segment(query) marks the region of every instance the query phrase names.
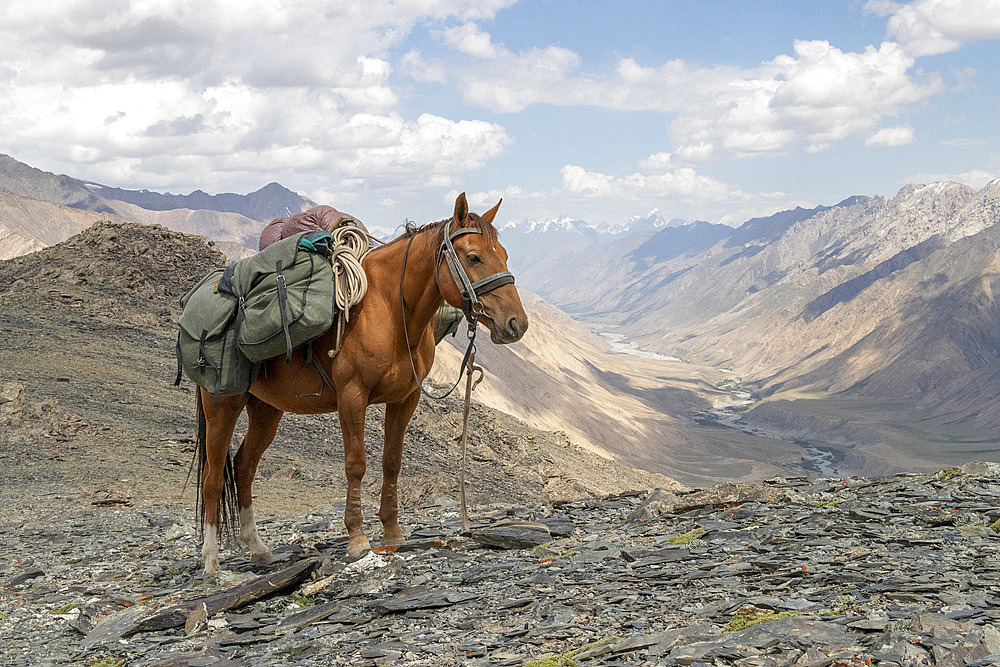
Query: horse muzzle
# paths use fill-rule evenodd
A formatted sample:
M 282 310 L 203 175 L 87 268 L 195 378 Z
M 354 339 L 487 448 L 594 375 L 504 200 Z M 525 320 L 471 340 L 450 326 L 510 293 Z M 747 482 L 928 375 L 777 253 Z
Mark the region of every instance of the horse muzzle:
M 506 318 L 499 317 L 497 318 L 489 317 L 489 326 L 491 334 L 491 341 L 496 344 L 509 344 L 519 341 L 523 336 L 528 326 L 527 315 L 521 314 L 506 317 Z

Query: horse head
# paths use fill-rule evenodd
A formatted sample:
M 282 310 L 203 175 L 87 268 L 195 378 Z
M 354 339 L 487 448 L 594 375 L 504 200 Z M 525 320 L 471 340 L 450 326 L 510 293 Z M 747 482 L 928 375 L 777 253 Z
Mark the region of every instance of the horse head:
M 528 325 L 527 317 L 507 266 L 508 254 L 500 243 L 493 221 L 501 202 L 482 215 L 470 213 L 464 192 L 457 197 L 453 216 L 444 227 L 442 249 L 445 261 L 441 261 L 438 270 L 438 282 L 443 297 L 449 304 L 479 316 L 479 321 L 489 327 L 492 342 L 499 344 L 516 342 L 522 337 Z

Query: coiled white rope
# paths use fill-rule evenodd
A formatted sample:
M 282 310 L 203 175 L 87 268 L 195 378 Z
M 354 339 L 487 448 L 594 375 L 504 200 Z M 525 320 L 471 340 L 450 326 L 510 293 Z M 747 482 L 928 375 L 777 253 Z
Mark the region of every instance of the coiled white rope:
M 353 224 L 342 224 L 332 232 L 333 240 L 333 252 L 331 260 L 335 284 L 335 300 L 337 323 L 337 333 L 335 347 L 329 353 L 330 357 L 336 356 L 342 345 L 344 332 L 349 321 L 350 309 L 361 302 L 368 290 L 368 281 L 361 261 L 371 248 L 368 235 Z

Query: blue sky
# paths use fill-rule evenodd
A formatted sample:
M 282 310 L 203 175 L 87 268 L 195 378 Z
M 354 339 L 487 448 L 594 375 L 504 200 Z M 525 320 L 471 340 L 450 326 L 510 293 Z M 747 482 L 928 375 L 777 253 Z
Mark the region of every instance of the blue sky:
M 673 2 L 528 0 L 371 0 L 363 3 L 304 0 L 293 3 L 172 0 L 56 0 L 44 3 L 7 3 L 0 11 L 0 94 L 10 105 L 0 116 L 0 150 L 36 167 L 117 186 L 187 193 L 192 190 L 249 192 L 273 180 L 381 227 L 444 217 L 458 191 L 467 191 L 474 207 L 487 207 L 503 195 L 502 220 L 569 216 L 595 223 L 619 223 L 658 207 L 666 216 L 735 223 L 796 205 L 830 204 L 853 194 L 891 195 L 904 183 L 951 179 L 979 187 L 1000 174 L 996 119 L 1000 110 L 1000 0 Z

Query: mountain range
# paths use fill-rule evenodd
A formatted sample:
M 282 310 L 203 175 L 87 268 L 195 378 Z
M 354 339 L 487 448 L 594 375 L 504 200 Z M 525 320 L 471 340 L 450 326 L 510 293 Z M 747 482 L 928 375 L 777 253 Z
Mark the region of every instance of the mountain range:
M 160 224 L 174 230 L 204 235 L 214 240 L 226 254 L 236 259 L 255 252 L 262 223 L 315 206 L 315 202 L 276 183 L 271 183 L 254 192 L 244 195 L 228 193 L 210 195 L 198 190 L 186 195 L 173 195 L 140 190 L 125 190 L 43 171 L 20 162 L 9 156 L 0 154 L 0 259 L 10 258 L 45 247 L 66 239 L 100 220 L 122 221 L 129 220 L 151 224 Z
M 905 186 L 893 197 L 852 196 L 835 205 L 785 211 L 733 228 L 701 222 L 601 240 L 536 261 L 520 278 L 529 288 L 592 327 L 625 336 L 641 348 L 697 364 L 731 368 L 760 402 L 742 418 L 743 427 L 832 447 L 855 469 L 889 471 L 904 457 L 953 456 L 993 452 L 1000 446 L 1000 420 L 995 404 L 1000 392 L 1000 313 L 994 296 L 1000 268 L 1000 180 L 977 190 L 953 182 Z M 551 237 L 543 245 L 559 245 Z

